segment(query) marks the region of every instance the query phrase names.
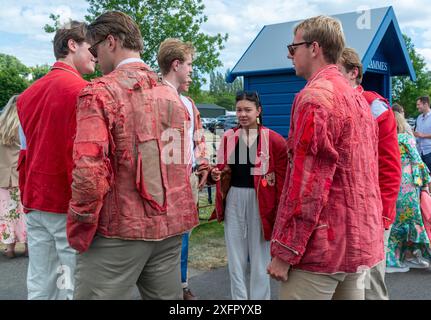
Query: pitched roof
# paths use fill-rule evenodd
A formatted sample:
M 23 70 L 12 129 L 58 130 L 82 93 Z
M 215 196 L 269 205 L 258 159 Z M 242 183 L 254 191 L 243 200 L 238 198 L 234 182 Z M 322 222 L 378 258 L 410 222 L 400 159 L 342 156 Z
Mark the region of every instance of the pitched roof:
M 224 110 L 226 109 L 222 107 L 215 104 L 196 104 L 196 107 L 199 109 L 219 109 Z
M 391 75 L 408 75 L 414 81 L 416 76 L 406 48 L 405 43 L 392 7 L 376 8 L 366 12 L 360 11 L 334 15 L 342 24 L 346 40 L 346 45 L 355 49 L 362 59 L 365 73 L 378 48 L 385 54 L 390 65 Z M 293 71 L 293 66 L 291 60 L 287 58 L 287 44 L 293 43 L 293 30 L 300 21 L 295 21 L 264 26 L 260 32 L 240 59 L 227 77 L 227 82 L 232 82 L 237 76 L 258 74 L 277 73 Z

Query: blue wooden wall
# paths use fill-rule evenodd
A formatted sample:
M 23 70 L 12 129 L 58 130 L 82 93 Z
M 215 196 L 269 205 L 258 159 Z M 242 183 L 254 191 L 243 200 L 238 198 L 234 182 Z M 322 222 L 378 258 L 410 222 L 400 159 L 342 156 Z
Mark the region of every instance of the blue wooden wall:
M 285 137 L 288 136 L 290 121 L 291 108 L 295 95 L 305 86 L 306 82 L 304 79 L 297 77 L 291 73 L 283 73 L 285 74 L 269 75 L 260 75 L 244 77 L 244 88 L 247 90 L 255 90 L 259 93 L 263 109 L 263 122 L 265 126 L 279 133 Z
M 256 90 L 260 96 L 263 109 L 263 121 L 265 126 L 281 134 L 282 136 L 287 137 L 290 125 L 290 117 L 292 104 L 296 94 L 305 86 L 306 82 L 304 79 L 298 77 L 292 72 L 272 74 L 261 74 L 244 76 L 244 90 Z M 384 55 L 379 50 L 372 60 L 367 71 L 364 75 L 363 84 L 364 89 L 377 92 L 389 100 L 391 100 L 391 90 L 390 65 Z

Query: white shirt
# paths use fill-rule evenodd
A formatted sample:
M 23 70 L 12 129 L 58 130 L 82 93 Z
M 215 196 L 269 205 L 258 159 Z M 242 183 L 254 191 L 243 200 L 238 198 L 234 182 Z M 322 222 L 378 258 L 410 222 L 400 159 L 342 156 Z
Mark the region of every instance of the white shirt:
M 189 129 L 188 132 L 191 143 L 190 142 L 191 160 L 189 163 L 192 163 L 193 166 L 195 166 L 195 162 L 194 147 L 194 119 L 193 106 L 191 101 L 186 97 L 180 94 L 180 97 L 183 103 L 186 107 L 189 114 L 191 120 L 191 124 Z
M 19 136 L 21 148 L 19 149 L 24 150 L 28 149 L 27 148 L 26 143 L 26 138 L 22 128 L 20 124 L 19 127 Z
M 139 62 L 145 63 L 144 62 L 142 59 L 138 58 L 128 58 L 126 59 L 121 61 L 116 67 L 116 69 L 122 65 L 130 63 Z

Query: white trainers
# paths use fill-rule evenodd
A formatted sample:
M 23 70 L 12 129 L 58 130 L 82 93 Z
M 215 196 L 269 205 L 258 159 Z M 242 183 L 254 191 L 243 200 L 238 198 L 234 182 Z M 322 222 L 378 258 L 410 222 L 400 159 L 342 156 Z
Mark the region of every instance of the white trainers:
M 394 273 L 403 272 L 407 272 L 411 269 L 410 268 L 406 266 L 407 267 L 386 267 L 386 273 Z
M 418 249 L 417 249 L 413 251 L 413 254 L 414 258 L 408 258 L 405 263 L 406 265 L 412 268 L 429 268 L 430 266 L 430 264 L 428 260 L 424 258 L 423 257 L 421 251 Z
M 406 265 L 411 268 L 420 268 L 418 269 L 429 268 L 430 266 L 428 261 L 427 261 L 423 258 L 413 258 L 415 259 L 407 260 L 406 261 Z

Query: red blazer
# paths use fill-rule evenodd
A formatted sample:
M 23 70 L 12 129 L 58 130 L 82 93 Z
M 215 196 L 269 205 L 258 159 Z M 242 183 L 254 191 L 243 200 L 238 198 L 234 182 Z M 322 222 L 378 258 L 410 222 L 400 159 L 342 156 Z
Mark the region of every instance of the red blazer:
M 257 153 L 260 157 L 260 161 L 256 161 L 256 169 L 259 170 L 254 177 L 254 187 L 256 191 L 260 215 L 263 228 L 264 238 L 269 241 L 272 233 L 278 206 L 284 183 L 287 165 L 287 152 L 285 139 L 277 133 L 260 125 L 259 130 L 260 137 L 257 149 Z M 210 219 L 216 218 L 220 223 L 224 218 L 224 213 L 226 197 L 230 188 L 231 177 L 231 173 L 226 165 L 238 142 L 240 131 L 236 128 L 227 131 L 224 135 L 218 153 L 218 168 L 223 172 L 220 180 L 216 185 L 216 204 L 215 209 Z
M 379 166 L 379 185 L 381 194 L 383 210 L 383 221 L 385 229 L 389 229 L 390 225 L 394 222 L 396 214 L 396 203 L 400 188 L 401 182 L 401 157 L 398 144 L 396 120 L 387 100 L 375 92 L 368 91 L 364 91 L 362 87 L 358 85 L 358 89 L 370 105 L 376 100 L 384 102 L 387 106 L 387 110 L 376 117 L 376 119 L 379 129 L 378 156 Z
M 278 210 L 271 243 L 271 256 L 279 258 L 298 269 L 321 273 L 354 272 L 372 267 L 384 259 L 383 238 L 382 207 L 378 179 L 378 132 L 377 125 L 364 98 L 351 87 L 335 65 L 329 65 L 321 69 L 312 76 L 303 90 L 297 94 L 293 103 L 289 136 L 287 146 L 289 163 L 286 175 L 286 179 Z
M 62 62 L 56 62 L 49 73 L 37 81 L 20 95 L 17 102 L 17 106 L 20 122 L 26 137 L 27 149 L 20 152 L 18 168 L 19 172 L 19 182 L 22 202 L 26 212 L 33 210 L 38 210 L 56 213 L 66 213 L 71 197 L 71 180 L 73 139 L 76 129 L 76 109 L 78 93 L 88 84 L 80 75 L 77 70 Z

